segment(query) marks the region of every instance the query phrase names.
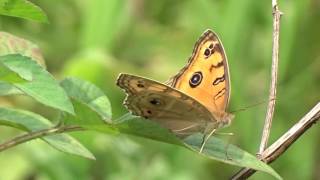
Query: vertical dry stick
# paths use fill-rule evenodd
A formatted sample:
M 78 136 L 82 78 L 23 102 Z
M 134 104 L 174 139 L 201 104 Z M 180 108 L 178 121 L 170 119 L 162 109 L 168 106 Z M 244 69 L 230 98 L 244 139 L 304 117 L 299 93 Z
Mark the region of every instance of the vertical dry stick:
M 272 59 L 271 76 L 271 80 L 269 96 L 269 100 L 268 107 L 266 115 L 264 127 L 259 150 L 257 155 L 261 155 L 264 150 L 266 149 L 269 137 L 274 111 L 276 95 L 277 75 L 278 68 L 279 48 L 279 36 L 280 22 L 281 12 L 280 12 L 278 7 L 277 0 L 272 0 L 273 26 L 273 40 Z

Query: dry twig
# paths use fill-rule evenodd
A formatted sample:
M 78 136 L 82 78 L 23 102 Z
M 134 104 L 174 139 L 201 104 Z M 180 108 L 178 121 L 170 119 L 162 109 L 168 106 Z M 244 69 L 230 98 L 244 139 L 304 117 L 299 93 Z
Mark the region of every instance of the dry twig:
M 318 102 L 303 118 L 290 129 L 275 142 L 269 147 L 261 154 L 260 159 L 267 163 L 271 163 L 275 160 L 287 150 L 300 136 L 304 133 L 314 124 L 320 119 L 320 102 Z M 247 168 L 243 168 L 232 177 L 232 179 L 244 179 L 250 177 L 254 172 L 255 174 L 255 170 Z
M 273 41 L 272 58 L 271 77 L 271 81 L 269 93 L 269 100 L 268 107 L 266 115 L 264 127 L 259 150 L 258 155 L 260 156 L 267 146 L 273 117 L 275 105 L 276 93 L 277 78 L 279 53 L 279 39 L 280 21 L 281 13 L 278 7 L 277 0 L 272 0 L 273 26 Z

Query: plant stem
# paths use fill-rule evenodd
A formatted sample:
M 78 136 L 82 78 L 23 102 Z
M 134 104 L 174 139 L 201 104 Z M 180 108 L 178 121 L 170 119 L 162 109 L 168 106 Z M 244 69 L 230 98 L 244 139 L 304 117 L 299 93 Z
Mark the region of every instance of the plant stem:
M 59 127 L 54 127 L 47 129 L 45 129 L 28 133 L 15 137 L 5 142 L 0 144 L 0 152 L 13 147 L 22 143 L 38 138 L 45 136 L 56 134 L 73 131 L 77 131 L 84 130 L 82 127 L 76 126 L 61 126 Z
M 268 107 L 266 115 L 264 127 L 260 145 L 258 153 L 258 155 L 261 155 L 264 150 L 266 149 L 268 142 L 274 112 L 276 96 L 276 91 L 277 81 L 278 71 L 279 49 L 279 41 L 280 21 L 281 13 L 278 7 L 277 0 L 272 0 L 273 25 L 273 43 L 272 56 L 271 77 L 270 87 L 269 94 L 269 100 Z

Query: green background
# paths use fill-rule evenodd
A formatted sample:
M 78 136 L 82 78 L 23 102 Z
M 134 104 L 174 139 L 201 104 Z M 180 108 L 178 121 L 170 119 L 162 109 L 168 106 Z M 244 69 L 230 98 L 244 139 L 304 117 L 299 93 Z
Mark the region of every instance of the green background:
M 208 27 L 218 33 L 224 45 L 229 62 L 232 89 L 230 111 L 236 110 L 268 99 L 270 75 L 272 40 L 272 26 L 271 1 L 238 0 L 194 0 L 180 1 L 164 0 L 160 1 L 152 0 L 94 0 L 88 1 L 72 0 L 31 1 L 40 6 L 47 14 L 50 24 L 43 24 L 16 18 L 0 16 L 0 29 L 32 41 L 40 46 L 47 64 L 48 69 L 58 80 L 68 76 L 75 76 L 92 82 L 102 88 L 112 103 L 114 119 L 127 112 L 121 104 L 124 97 L 123 92 L 115 86 L 115 80 L 119 72 L 131 73 L 162 81 L 166 80 L 184 66 L 192 51 L 194 43 Z M 209 160 L 184 148 L 126 135 L 109 135 L 86 131 L 73 133 L 98 159 L 93 161 L 61 153 L 38 139 L 0 153 L 0 179 L 109 179 L 113 180 L 122 179 L 173 179 L 182 180 L 205 179 L 227 179 L 240 168 Z M 285 132 L 319 101 L 320 77 L 320 2 L 315 0 L 303 1 L 280 1 L 280 9 L 284 14 L 281 20 L 279 77 L 277 102 L 270 142 L 274 141 Z M 319 132 L 316 125 L 305 134 L 282 156 L 271 165 L 284 179 L 319 179 L 320 157 L 318 151 L 320 149 Z M 235 133 L 230 142 L 254 154 L 258 150 L 267 104 L 265 103 L 237 113 L 232 125 L 222 131 Z M 22 108 L 36 112 L 50 119 L 54 119 L 57 113 L 25 97 L 1 97 L 0 102 L 1 106 L 10 106 Z M 23 132 L 11 128 L 0 127 L 0 142 Z M 273 177 L 263 173 L 256 173 L 251 179 L 269 179 Z

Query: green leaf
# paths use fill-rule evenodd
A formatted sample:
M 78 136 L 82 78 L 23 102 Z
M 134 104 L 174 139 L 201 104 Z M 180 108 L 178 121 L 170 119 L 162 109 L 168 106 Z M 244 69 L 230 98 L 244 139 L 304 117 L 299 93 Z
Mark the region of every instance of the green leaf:
M 130 134 L 147 138 L 168 143 L 182 146 L 194 151 L 198 153 L 203 139 L 203 135 L 199 133 L 189 136 L 182 140 L 178 138 L 167 129 L 160 127 L 157 123 L 130 115 L 131 114 L 126 114 L 117 121 L 115 126 L 123 133 Z M 247 167 L 268 173 L 272 175 L 278 179 L 282 179 L 272 168 L 258 159 L 253 155 L 239 148 L 216 137 L 212 136 L 207 142 L 203 150 L 202 155 L 212 159 L 233 165 L 243 167 Z
M 69 124 L 74 124 L 82 126 L 90 129 L 107 132 L 111 132 L 115 130 L 110 126 L 112 122 L 111 119 L 112 115 L 110 102 L 103 92 L 97 87 L 93 84 L 89 82 L 80 79 L 74 78 L 67 78 L 62 81 L 61 85 L 67 93 L 71 99 L 75 110 L 76 114 L 75 116 L 65 115 L 64 119 L 64 123 Z
M 112 114 L 111 107 L 109 100 L 101 90 L 93 84 L 87 81 L 72 77 L 64 79 L 61 83 L 61 85 L 67 93 L 69 97 L 80 102 L 85 104 L 100 115 L 105 121 L 110 123 L 111 121 Z
M 48 21 L 47 17 L 43 11 L 37 6 L 34 4 L 28 1 L 24 0 L 1 0 L 0 3 L 0 14 L 9 16 L 18 17 L 22 18 L 36 21 L 40 22 L 44 22 L 47 23 Z
M 0 56 L 0 70 L 2 65 L 11 71 L 19 76 L 21 81 L 18 82 L 19 78 L 15 77 L 15 79 L 8 80 L 7 76 L 0 76 L 0 81 L 4 81 L 11 84 L 26 94 L 32 97 L 41 103 L 46 105 L 69 113 L 74 114 L 73 107 L 67 95 L 64 90 L 60 86 L 58 82 L 51 76 L 51 74 L 44 69 L 34 61 L 28 57 L 17 54 L 11 54 L 13 55 Z M 27 80 L 23 82 L 22 80 Z
M 24 93 L 10 84 L 2 82 L 0 82 L 0 96 L 12 95 L 17 94 L 22 94 Z M 1 72 L 1 67 L 0 70 Z
M 242 167 L 246 167 L 261 171 L 268 173 L 278 179 L 282 179 L 280 175 L 269 166 L 263 162 L 258 159 L 253 155 L 241 149 L 234 145 L 227 143 L 216 137 L 212 136 L 206 143 L 202 152 L 202 154 L 211 159 L 217 160 L 226 163 Z M 203 138 L 202 134 L 198 133 L 190 136 L 184 139 L 185 145 L 189 148 L 197 152 L 199 152 Z
M 53 124 L 45 118 L 37 114 L 28 111 L 20 110 L 9 108 L 0 108 L 0 125 L 4 125 L 9 126 L 20 129 L 25 131 L 32 132 L 52 128 Z M 86 149 L 83 145 L 74 138 L 66 134 L 58 134 L 56 135 L 45 136 L 41 138 L 55 148 L 61 151 L 91 159 L 95 159 L 95 158 L 90 151 Z
M 0 64 L 0 95 L 4 96 L 5 95 L 22 94 L 24 93 L 18 89 L 11 84 L 6 82 L 13 82 L 17 83 L 26 82 L 26 80 L 20 77 L 17 73 L 13 72 L 10 70 L 5 66 L 1 63 Z
M 185 144 L 179 140 L 176 136 L 169 132 L 169 130 L 161 127 L 156 123 L 152 121 L 146 120 L 142 118 L 134 116 L 129 113 L 124 115 L 117 120 L 115 120 L 115 124 L 114 126 L 118 128 L 121 133 L 129 134 L 147 138 L 172 144 L 181 145 Z
M 0 77 L 2 81 L 12 82 L 13 83 L 25 82 L 29 80 L 31 80 L 31 74 L 27 72 L 23 71 L 21 72 L 22 76 L 18 76 L 20 75 L 14 72 L 4 65 L 5 64 L 0 63 Z M 21 77 L 24 76 L 25 78 Z M 1 55 L 0 57 L 1 59 Z
M 5 32 L 0 32 L 0 55 L 17 54 L 21 54 L 25 56 L 29 56 L 43 67 L 45 68 L 46 67 L 44 59 L 41 53 L 41 51 L 37 45 L 29 41 L 24 39 Z M 13 86 L 7 83 L 1 82 L 0 83 L 0 96 L 7 95 L 19 94 L 23 94 L 20 90 Z M 6 67 L 4 70 L 1 66 L 0 69 L 1 74 L 8 71 Z

